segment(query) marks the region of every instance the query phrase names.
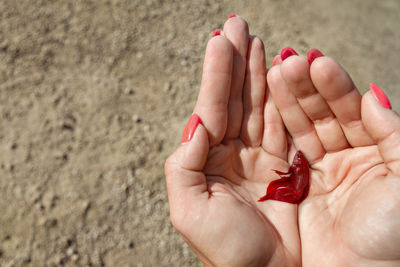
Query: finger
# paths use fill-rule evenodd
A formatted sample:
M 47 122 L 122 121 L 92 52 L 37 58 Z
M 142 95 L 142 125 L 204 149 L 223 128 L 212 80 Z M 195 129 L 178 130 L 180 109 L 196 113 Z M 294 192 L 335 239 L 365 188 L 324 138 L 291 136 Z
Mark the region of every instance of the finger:
M 201 117 L 204 125 L 208 131 L 210 146 L 220 143 L 223 138 L 224 137 L 227 125 L 229 95 L 231 83 L 233 58 L 233 49 L 229 40 L 222 36 L 214 36 L 209 42 L 207 46 L 203 67 L 203 71 L 201 87 L 200 91 L 194 112 Z
M 272 66 L 278 65 L 282 63 L 282 60 L 281 55 L 277 55 L 273 58 L 272 62 Z
M 291 56 L 284 61 L 281 65 L 281 70 L 282 76 L 291 92 L 296 98 L 302 109 L 312 122 L 320 140 L 324 148 L 327 152 L 333 152 L 347 148 L 349 145 L 339 123 L 324 99 L 315 88 L 310 78 L 309 69 L 309 64 L 305 58 L 297 56 Z
M 250 37 L 249 48 L 246 67 L 246 73 L 243 91 L 243 119 L 240 136 L 245 145 L 256 147 L 261 144 L 263 125 L 263 114 L 264 102 L 266 87 L 266 74 L 265 55 L 263 42 L 258 37 Z
M 309 162 L 312 163 L 320 159 L 325 155 L 325 151 L 321 143 L 312 123 L 302 109 L 293 94 L 290 92 L 288 87 L 281 74 L 280 67 L 282 65 L 278 65 L 271 68 L 268 73 L 267 78 L 269 87 L 275 103 L 282 117 L 284 123 L 288 131 L 292 137 L 295 145 L 298 149 L 302 150 Z
M 287 135 L 281 116 L 274 103 L 272 97 L 268 91 L 267 93 L 267 101 L 265 101 L 264 114 L 264 129 L 262 142 L 262 146 L 265 151 L 275 156 L 287 161 L 288 146 Z
M 210 37 L 214 37 L 219 35 L 224 36 L 223 30 L 222 32 L 220 28 L 219 30 L 218 28 L 214 30 L 212 36 Z
M 242 122 L 243 112 L 242 92 L 246 67 L 246 60 L 249 38 L 249 32 L 247 22 L 240 17 L 236 16 L 229 19 L 224 26 L 224 36 L 230 40 L 233 46 L 233 60 L 232 79 L 228 107 L 228 126 L 226 131 L 225 138 L 235 138 L 239 136 Z
M 310 75 L 315 88 L 326 101 L 339 122 L 349 144 L 354 147 L 370 145 L 374 143 L 371 138 L 367 133 L 361 120 L 361 96 L 350 77 L 338 63 L 329 57 L 318 57 L 312 62 L 310 69 Z
M 400 176 L 400 117 L 394 112 L 391 109 L 390 103 L 381 89 L 375 85 L 370 85 L 370 91 L 365 94 L 362 99 L 362 120 L 367 131 L 377 145 L 385 163 L 392 172 Z M 376 100 L 380 98 L 380 101 Z
M 203 125 L 197 121 L 193 115 L 189 121 L 185 129 L 182 139 L 184 139 L 185 132 L 188 137 L 192 133 L 191 141 L 186 138 L 186 142 L 181 144 L 179 148 L 168 158 L 165 164 L 165 171 L 167 188 L 171 214 L 171 219 L 175 225 L 182 221 L 182 216 L 188 213 L 184 212 L 191 207 L 190 203 L 197 201 L 202 201 L 209 198 L 208 197 L 206 178 L 202 170 L 204 167 L 207 157 L 209 149 L 209 145 L 207 131 Z

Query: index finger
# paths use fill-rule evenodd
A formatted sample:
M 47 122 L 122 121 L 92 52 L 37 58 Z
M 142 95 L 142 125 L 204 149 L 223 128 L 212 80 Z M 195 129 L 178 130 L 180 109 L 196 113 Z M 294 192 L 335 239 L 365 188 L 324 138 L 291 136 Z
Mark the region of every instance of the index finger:
M 225 134 L 227 126 L 228 110 L 228 104 L 232 75 L 233 53 L 232 43 L 223 36 L 214 36 L 209 42 L 207 46 L 203 67 L 203 73 L 200 91 L 194 112 L 199 115 L 202 120 L 204 125 L 208 131 L 210 146 L 212 146 L 220 143 Z

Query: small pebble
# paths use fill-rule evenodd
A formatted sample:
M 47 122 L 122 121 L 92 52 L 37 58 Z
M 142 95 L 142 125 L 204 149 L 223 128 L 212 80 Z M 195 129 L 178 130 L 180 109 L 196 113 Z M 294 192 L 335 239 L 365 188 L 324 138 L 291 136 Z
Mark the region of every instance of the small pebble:
M 146 123 L 143 127 L 143 130 L 147 132 L 151 130 L 151 126 L 147 124 Z
M 71 258 L 72 260 L 72 261 L 76 262 L 79 258 L 79 255 L 77 254 L 73 254 Z
M 14 170 L 14 165 L 10 163 L 6 163 L 7 165 L 6 164 L 6 169 L 11 172 L 15 171 Z
M 170 91 L 172 87 L 172 86 L 171 82 L 166 82 L 164 85 L 163 91 L 166 92 Z
M 40 203 L 36 203 L 35 205 L 37 209 L 42 210 L 42 212 L 45 208 L 44 205 Z
M 128 95 L 133 95 L 134 94 L 134 90 L 131 88 L 127 87 L 126 89 L 125 87 L 124 93 Z
M 139 123 L 143 120 L 136 114 L 135 113 L 132 117 L 132 119 L 135 123 Z
M 188 61 L 185 59 L 183 60 L 181 60 L 180 64 L 181 62 L 181 66 L 185 67 L 189 65 Z
M 74 253 L 74 249 L 71 247 L 70 246 L 67 250 L 67 254 L 68 256 L 72 256 Z
M 5 50 L 3 51 L 7 50 L 9 45 L 8 44 L 6 40 L 5 40 L 1 43 L 0 44 L 0 49 Z

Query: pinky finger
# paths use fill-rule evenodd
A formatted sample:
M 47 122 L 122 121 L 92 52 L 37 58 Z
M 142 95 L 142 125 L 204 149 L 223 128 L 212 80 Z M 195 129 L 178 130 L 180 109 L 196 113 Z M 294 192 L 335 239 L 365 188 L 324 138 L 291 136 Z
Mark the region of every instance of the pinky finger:
M 266 101 L 264 109 L 264 130 L 262 142 L 262 146 L 265 151 L 286 161 L 287 159 L 287 147 L 288 149 L 287 140 L 287 136 L 284 124 L 280 114 L 274 103 L 271 95 L 267 91 Z

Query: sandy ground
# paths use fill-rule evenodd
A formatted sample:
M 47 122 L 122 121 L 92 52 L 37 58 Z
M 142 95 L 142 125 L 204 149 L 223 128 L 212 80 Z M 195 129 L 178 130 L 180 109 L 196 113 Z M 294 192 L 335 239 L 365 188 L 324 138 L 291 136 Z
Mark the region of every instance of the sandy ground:
M 222 26 L 229 13 L 235 12 L 248 20 L 252 34 L 260 36 L 265 42 L 268 63 L 285 46 L 290 45 L 302 54 L 314 47 L 339 60 L 351 74 L 360 90 L 364 93 L 372 80 L 387 91 L 395 110 L 400 111 L 400 2 L 396 0 L 312 1 L 289 0 L 211 1 L 206 0 L 188 1 L 147 0 L 29 1 L 0 0 L 0 266 L 200 266 L 199 262 L 170 224 L 163 169 L 163 162 L 179 143 L 180 135 L 194 105 L 200 82 L 204 48 L 214 29 Z

